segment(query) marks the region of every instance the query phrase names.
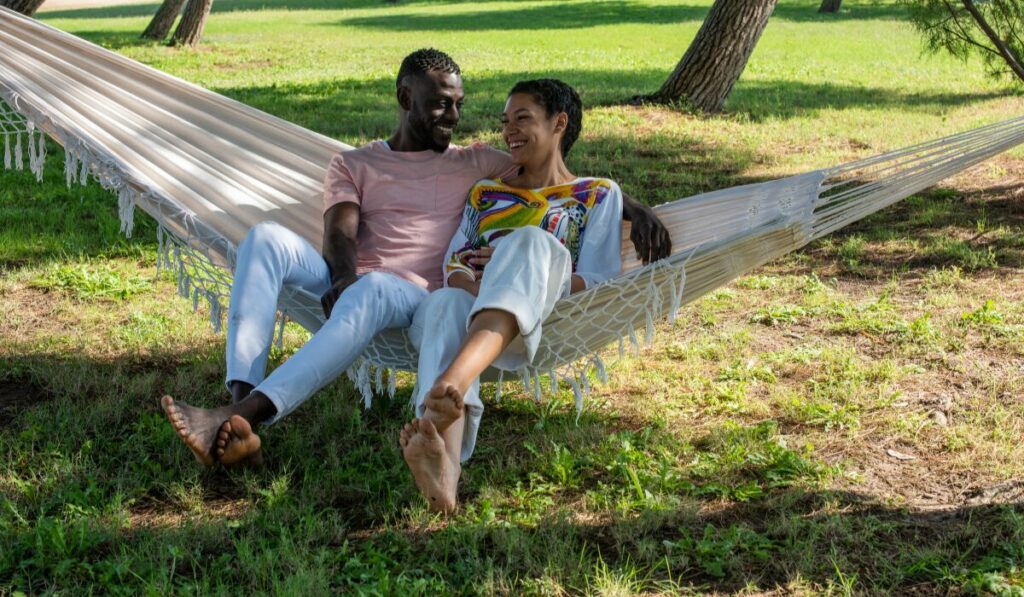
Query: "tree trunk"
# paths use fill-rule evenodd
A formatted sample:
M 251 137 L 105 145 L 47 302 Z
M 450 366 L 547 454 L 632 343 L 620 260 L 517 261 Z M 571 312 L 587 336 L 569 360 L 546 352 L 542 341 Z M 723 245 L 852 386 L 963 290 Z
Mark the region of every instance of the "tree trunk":
M 7 8 L 27 16 L 32 17 L 35 13 L 43 4 L 45 0 L 0 0 L 0 6 Z
M 822 0 L 818 13 L 836 13 L 839 11 L 842 1 L 843 0 Z
M 171 41 L 171 45 L 186 45 L 194 48 L 200 41 L 204 27 L 212 6 L 212 0 L 188 0 L 181 19 Z
M 728 95 L 741 74 L 778 0 L 716 0 L 695 38 L 669 78 L 656 93 L 649 96 L 636 98 L 641 102 L 666 103 L 683 100 L 707 113 L 720 111 Z
M 141 36 L 143 38 L 157 40 L 162 40 L 166 38 L 186 1 L 187 0 L 164 0 L 157 12 Z
M 1015 75 L 1022 80 L 1024 80 L 1024 65 L 1016 54 L 991 26 L 977 8 L 972 0 L 961 0 L 964 6 L 991 42 Z

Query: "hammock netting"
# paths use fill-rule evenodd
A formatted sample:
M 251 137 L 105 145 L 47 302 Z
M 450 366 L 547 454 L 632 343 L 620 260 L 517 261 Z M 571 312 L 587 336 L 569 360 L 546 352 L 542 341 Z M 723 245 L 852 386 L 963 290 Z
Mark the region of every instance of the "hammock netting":
M 157 220 L 160 265 L 177 271 L 179 292 L 195 303 L 207 302 L 214 327 L 220 328 L 238 245 L 251 225 L 272 219 L 319 246 L 322 236 L 321 185 L 331 156 L 349 146 L 161 72 L 6 9 L 0 8 L 0 126 L 6 168 L 29 169 L 42 181 L 46 134 L 64 148 L 66 184 L 84 184 L 91 178 L 118 196 L 123 233 L 130 235 L 136 206 Z M 562 300 L 544 323 L 544 334 L 534 364 L 516 373 L 538 398 L 542 392 L 541 373 L 548 373 L 552 387 L 564 380 L 573 390 L 580 410 L 592 369 L 604 380 L 604 365 L 596 353 L 618 340 L 621 355 L 627 341 L 638 347 L 642 336 L 650 342 L 659 317 L 673 318 L 680 307 L 763 264 L 871 214 L 1024 141 L 1024 116 L 850 163 L 772 181 L 729 188 L 682 199 L 654 208 L 674 239 L 672 256 L 645 267 L 636 261 L 627 229 L 623 235 L 623 276 Z M 349 373 L 368 403 L 374 388 L 385 392 L 383 370 L 391 369 L 387 390 L 394 395 L 394 370 L 416 370 L 416 352 L 403 329 L 380 333 Z M 324 321 L 318 297 L 287 287 L 279 302 L 282 329 L 286 317 L 315 332 Z M 504 372 L 490 371 L 500 386 Z

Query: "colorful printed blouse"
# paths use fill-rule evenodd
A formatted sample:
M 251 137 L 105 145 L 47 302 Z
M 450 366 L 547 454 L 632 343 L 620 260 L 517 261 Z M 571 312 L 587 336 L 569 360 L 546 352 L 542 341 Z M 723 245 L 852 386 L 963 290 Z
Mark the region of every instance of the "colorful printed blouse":
M 449 246 L 444 268 L 445 284 L 452 273 L 459 271 L 474 276 L 474 266 L 468 262 L 471 252 L 481 247 L 496 247 L 502 237 L 521 227 L 538 226 L 555 236 L 570 252 L 574 273 L 582 278 L 588 288 L 621 273 L 622 194 L 617 184 L 611 180 L 598 178 L 581 178 L 561 185 L 532 189 L 511 187 L 498 180 L 484 179 L 471 188 L 461 223 Z

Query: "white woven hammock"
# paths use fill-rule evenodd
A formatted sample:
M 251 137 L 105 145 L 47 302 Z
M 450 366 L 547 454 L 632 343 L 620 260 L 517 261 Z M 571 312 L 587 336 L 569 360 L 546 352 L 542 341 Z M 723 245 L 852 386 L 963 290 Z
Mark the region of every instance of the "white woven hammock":
M 208 302 L 213 325 L 219 328 L 238 244 L 252 225 L 269 219 L 285 225 L 317 246 L 322 238 L 321 189 L 326 167 L 333 154 L 351 147 L 158 71 L 6 9 L 0 8 L 0 121 L 5 167 L 24 168 L 24 160 L 41 181 L 45 154 L 43 132 L 65 148 L 66 182 L 85 184 L 90 175 L 118 197 L 123 231 L 130 236 L 136 205 L 159 221 L 160 265 L 177 269 L 181 295 Z M 675 315 L 680 306 L 773 259 L 862 218 L 1024 141 L 1024 118 L 1020 117 L 862 160 L 783 179 L 720 190 L 683 199 L 655 208 L 673 238 L 673 256 L 643 268 L 635 259 L 627 230 L 622 250 L 625 275 L 561 301 L 544 324 L 545 332 L 534 365 L 519 372 L 526 387 L 541 396 L 541 372 L 548 372 L 553 387 L 562 379 L 572 387 L 579 410 L 592 367 L 604 380 L 604 365 L 595 353 L 618 339 L 621 354 L 626 338 L 638 347 L 637 328 L 651 341 L 656 318 Z M 403 330 L 379 334 L 350 373 L 368 404 L 374 383 L 383 392 L 383 369 L 416 370 L 415 352 Z M 282 313 L 313 332 L 323 323 L 319 298 L 295 289 L 286 289 L 279 304 Z M 388 389 L 393 395 L 395 375 L 389 375 Z

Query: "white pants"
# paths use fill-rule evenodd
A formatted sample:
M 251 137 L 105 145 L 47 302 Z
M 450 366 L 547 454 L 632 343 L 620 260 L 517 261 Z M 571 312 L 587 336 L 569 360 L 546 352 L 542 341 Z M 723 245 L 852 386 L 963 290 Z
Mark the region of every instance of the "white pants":
M 417 309 L 410 331 L 411 341 L 419 349 L 416 413 L 421 418 L 425 411 L 424 401 L 427 393 L 437 379 L 454 360 L 466 336 L 469 323 L 476 313 L 485 309 L 497 309 L 511 313 L 517 320 L 521 333 L 494 362 L 494 367 L 516 371 L 532 362 L 541 338 L 541 323 L 552 311 L 556 302 L 570 293 L 572 269 L 570 253 L 554 236 L 536 227 L 526 227 L 518 230 L 501 239 L 485 269 L 477 298 L 462 289 L 446 288 L 432 293 Z M 464 462 L 472 455 L 484 407 L 479 395 L 479 379 L 475 379 L 464 396 L 466 408 L 461 458 Z
M 387 328 L 409 326 L 417 306 L 427 295 L 427 291 L 393 274 L 374 272 L 362 276 L 344 291 L 333 307 L 331 316 L 301 349 L 264 379 L 269 352 L 273 337 L 276 308 L 283 285 L 297 286 L 316 295 L 322 295 L 330 288 L 330 272 L 321 254 L 300 236 L 273 222 L 264 222 L 253 227 L 240 246 L 229 306 L 226 358 L 228 384 L 236 380 L 251 384 L 273 402 L 278 412 L 267 424 L 276 422 L 346 370 L 358 357 L 376 334 Z

